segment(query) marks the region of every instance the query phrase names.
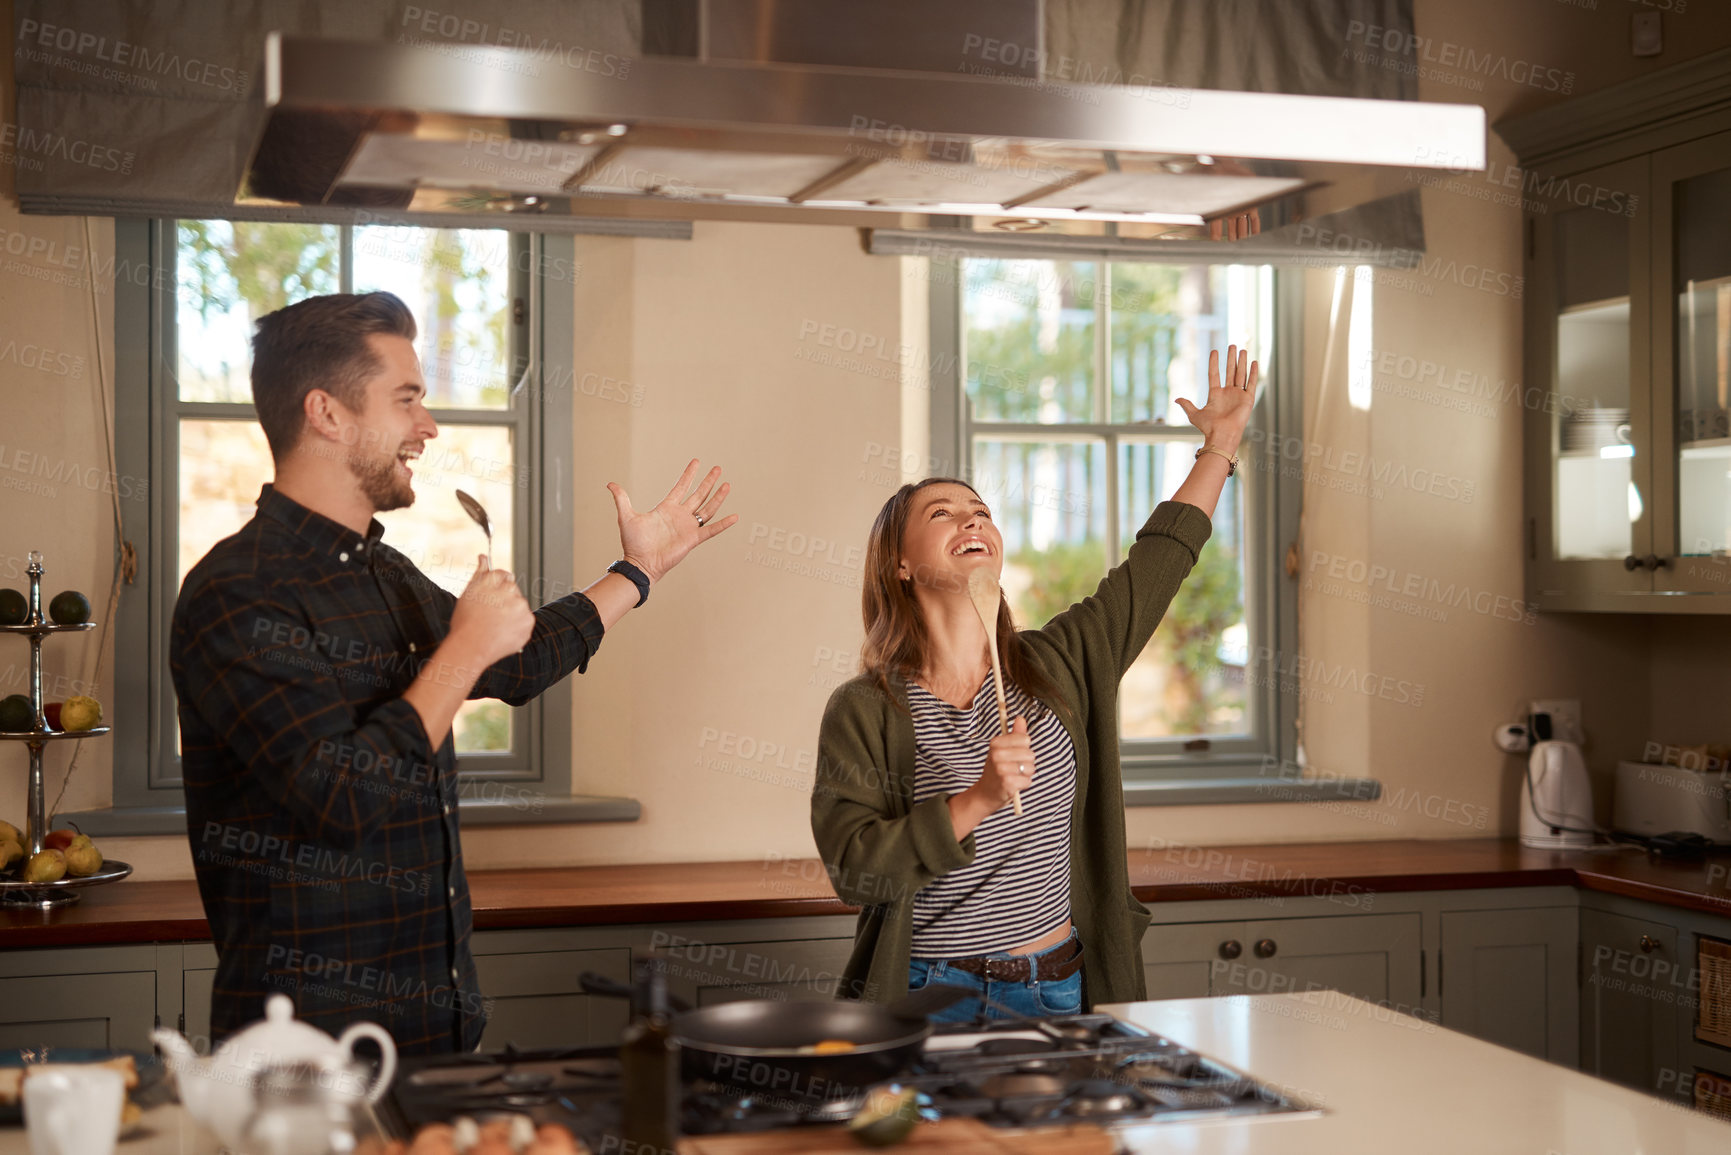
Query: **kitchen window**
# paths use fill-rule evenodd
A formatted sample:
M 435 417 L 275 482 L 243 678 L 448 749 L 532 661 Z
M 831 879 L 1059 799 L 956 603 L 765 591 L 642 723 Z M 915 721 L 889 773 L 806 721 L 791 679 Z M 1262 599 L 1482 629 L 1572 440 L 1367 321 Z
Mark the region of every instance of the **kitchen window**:
M 1202 440 L 1173 398 L 1206 399 L 1208 351 L 1246 342 L 1263 366 L 1263 398 L 1214 518 L 1214 535 L 1152 639 L 1122 681 L 1119 722 L 1128 798 L 1143 801 L 1219 801 L 1223 787 L 1254 788 L 1254 781 L 1293 765 L 1297 695 L 1274 655 L 1293 652 L 1294 594 L 1280 574 L 1284 550 L 1296 535 L 1297 481 L 1281 479 L 1257 446 L 1296 420 L 1297 375 L 1282 372 L 1295 358 L 1277 342 L 1292 328 L 1277 315 L 1277 275 L 1267 266 L 1145 264 L 1081 259 L 1042 260 L 969 257 L 934 266 L 934 335 L 943 333 L 940 308 L 956 308 L 955 407 L 934 403 L 934 447 L 950 444 L 990 506 L 1005 540 L 1004 588 L 1021 627 L 1037 627 L 1092 590 L 1108 568 L 1123 558 L 1147 514 L 1187 476 Z
M 542 519 L 551 484 L 568 484 L 564 455 L 549 447 L 571 441 L 571 391 L 542 385 L 570 378 L 564 357 L 545 357 L 547 350 L 570 349 L 571 285 L 545 270 L 572 270 L 571 239 L 474 228 L 448 229 L 398 225 L 183 220 L 116 223 L 117 456 L 122 474 L 150 478 L 148 507 L 129 514 L 124 536 L 140 551 L 137 579 L 123 594 L 117 627 L 116 730 L 133 738 L 115 746 L 115 807 L 134 810 L 130 831 L 172 827 L 171 812 L 181 806 L 177 715 L 167 658 L 168 630 L 181 580 L 210 547 L 253 517 L 260 487 L 274 471 L 250 401 L 251 332 L 257 317 L 314 294 L 390 290 L 415 314 L 428 405 L 440 428 L 416 468 L 414 505 L 378 516 L 389 543 L 446 590 L 460 594 L 487 542 L 453 496 L 459 488 L 475 496 L 491 514 L 493 565 L 514 571 L 536 605 L 571 592 L 569 518 Z M 479 699 L 460 708 L 453 729 L 467 804 L 492 803 L 525 821 L 568 809 L 571 758 L 569 702 L 551 693 L 521 708 Z

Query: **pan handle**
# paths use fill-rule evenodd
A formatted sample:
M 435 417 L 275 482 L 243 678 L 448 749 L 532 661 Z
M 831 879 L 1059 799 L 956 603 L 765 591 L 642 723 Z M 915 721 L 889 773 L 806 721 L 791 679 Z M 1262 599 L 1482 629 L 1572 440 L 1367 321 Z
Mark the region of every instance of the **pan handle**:
M 629 984 L 592 971 L 580 972 L 579 979 L 580 989 L 585 993 L 601 997 L 635 1000 L 637 994 Z M 666 1004 L 675 1012 L 683 1012 L 691 1009 L 691 1004 L 687 1001 L 669 993 Z

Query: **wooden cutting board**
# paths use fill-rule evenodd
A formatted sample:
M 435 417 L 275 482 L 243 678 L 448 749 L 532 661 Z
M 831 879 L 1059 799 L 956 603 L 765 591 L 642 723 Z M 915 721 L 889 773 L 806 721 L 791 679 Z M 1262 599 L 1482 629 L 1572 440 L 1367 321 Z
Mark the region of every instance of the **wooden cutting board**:
M 800 1128 L 760 1133 L 686 1137 L 678 1145 L 680 1155 L 857 1155 L 874 1150 L 952 1155 L 1112 1155 L 1118 1148 L 1111 1136 L 1095 1124 L 1077 1124 L 1033 1130 L 1010 1130 L 994 1128 L 974 1119 L 950 1118 L 917 1126 L 907 1140 L 890 1148 L 871 1149 L 853 1139 L 843 1127 Z

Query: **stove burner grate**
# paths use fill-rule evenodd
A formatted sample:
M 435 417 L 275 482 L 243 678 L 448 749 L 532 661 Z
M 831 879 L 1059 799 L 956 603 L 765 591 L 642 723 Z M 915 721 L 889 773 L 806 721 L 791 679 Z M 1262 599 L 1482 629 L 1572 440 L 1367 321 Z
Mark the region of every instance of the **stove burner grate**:
M 1106 1016 L 1091 1015 L 1047 1020 L 1035 1031 L 1017 1021 L 939 1027 L 925 1053 L 897 1081 L 921 1093 L 922 1115 L 976 1118 L 992 1126 L 1047 1125 L 1082 1119 L 1105 1124 L 1183 1119 L 1200 1114 L 1262 1114 L 1312 1110 L 1233 1070 L 1162 1037 Z M 618 1133 L 622 1074 L 615 1048 L 595 1047 L 405 1060 L 386 1106 L 400 1125 L 393 1132 L 407 1138 L 420 1124 L 459 1116 L 517 1109 L 539 1122 L 561 1122 L 591 1145 Z M 860 1109 L 863 1093 L 814 1101 L 699 1082 L 687 1085 L 681 1115 L 685 1134 L 747 1133 L 844 1122 Z

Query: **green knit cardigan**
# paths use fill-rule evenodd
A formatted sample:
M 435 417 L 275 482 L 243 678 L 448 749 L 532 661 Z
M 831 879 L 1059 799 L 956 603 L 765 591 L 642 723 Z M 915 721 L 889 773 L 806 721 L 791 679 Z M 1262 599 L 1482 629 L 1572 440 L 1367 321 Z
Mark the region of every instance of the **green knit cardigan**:
M 1077 779 L 1071 819 L 1071 912 L 1085 951 L 1085 983 L 1089 1004 L 1132 1001 L 1146 997 L 1139 942 L 1152 916 L 1130 891 L 1118 740 L 1119 681 L 1147 643 L 1211 533 L 1210 518 L 1194 505 L 1162 502 L 1139 531 L 1126 560 L 1108 573 L 1094 592 L 1037 630 L 1022 631 L 1032 659 L 1057 688 L 1058 701 L 1049 699 L 1075 747 Z M 811 813 L 815 841 L 839 897 L 862 908 L 841 995 L 888 1002 L 907 993 L 914 893 L 935 879 L 974 860 L 974 836 L 957 841 L 944 794 L 914 804 L 915 744 L 905 682 L 893 678 L 890 697 L 861 674 L 833 692 L 822 720 Z

